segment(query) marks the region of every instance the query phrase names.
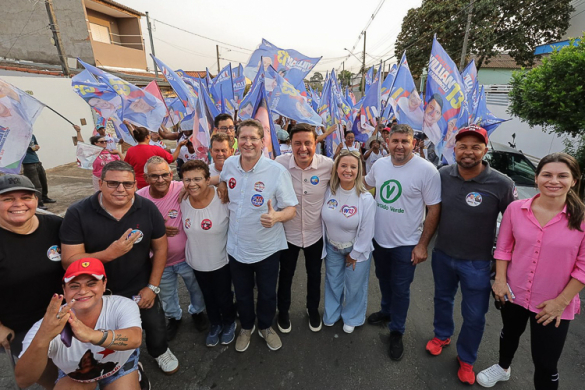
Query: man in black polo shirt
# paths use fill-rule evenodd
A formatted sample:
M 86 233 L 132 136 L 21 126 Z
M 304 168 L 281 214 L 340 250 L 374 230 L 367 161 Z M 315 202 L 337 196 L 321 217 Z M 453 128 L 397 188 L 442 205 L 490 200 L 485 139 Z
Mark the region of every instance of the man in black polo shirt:
M 177 359 L 168 348 L 165 318 L 160 301 L 157 295 L 160 291 L 159 285 L 166 262 L 167 250 L 167 240 L 164 220 L 156 207 L 151 201 L 135 195 L 136 184 L 134 171 L 128 163 L 121 161 L 113 161 L 104 166 L 99 183 L 100 191 L 93 195 L 74 204 L 68 209 L 60 231 L 62 243 L 62 263 L 65 268 L 78 259 L 86 257 L 97 258 L 103 262 L 108 278 L 108 287 L 114 294 L 124 296 L 136 300 L 140 309 L 143 327 L 146 333 L 146 342 L 148 353 L 156 359 L 161 369 L 167 374 L 172 374 L 179 368 Z M 153 254 L 152 260 L 150 256 L 151 250 Z
M 486 130 L 478 126 L 472 125 L 460 129 L 456 136 L 455 153 L 456 163 L 440 169 L 441 183 L 442 211 L 438 228 L 438 234 L 432 258 L 432 266 L 435 284 L 434 309 L 435 307 L 434 326 L 435 337 L 427 343 L 426 350 L 435 357 L 442 352 L 442 348 L 450 344 L 454 329 L 453 312 L 455 295 L 460 282 L 462 295 L 462 315 L 464 320 L 457 341 L 457 349 L 459 365 L 458 377 L 463 383 L 472 384 L 476 381 L 473 368 L 485 326 L 485 316 L 489 306 L 491 262 L 498 214 L 503 212 L 516 196 L 515 186 L 511 179 L 490 167 L 488 163 L 482 160 L 487 151 L 488 138 Z

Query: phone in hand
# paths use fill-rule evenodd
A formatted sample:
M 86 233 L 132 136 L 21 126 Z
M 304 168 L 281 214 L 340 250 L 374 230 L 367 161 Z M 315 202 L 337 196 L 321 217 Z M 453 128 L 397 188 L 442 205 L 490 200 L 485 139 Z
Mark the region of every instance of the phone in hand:
M 71 325 L 67 322 L 60 335 L 61 340 L 63 343 L 67 348 L 71 347 L 72 340 L 73 334 L 72 330 Z

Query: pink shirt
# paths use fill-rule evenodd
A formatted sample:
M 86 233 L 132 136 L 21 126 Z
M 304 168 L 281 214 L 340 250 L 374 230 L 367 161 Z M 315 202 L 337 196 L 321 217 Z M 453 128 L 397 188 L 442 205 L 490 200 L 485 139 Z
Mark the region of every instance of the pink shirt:
M 536 306 L 547 300 L 556 298 L 573 278 L 585 284 L 585 222 L 580 226 L 583 231 L 569 230 L 566 208 L 542 228 L 533 213 L 531 207 L 532 202 L 539 194 L 532 198 L 516 201 L 510 204 L 504 214 L 500 228 L 494 257 L 499 260 L 509 261 L 507 272 L 507 281 L 516 298 L 513 302 L 535 313 L 541 312 Z M 574 320 L 574 315 L 580 313 L 580 302 L 578 293 L 563 312 L 561 319 Z
M 180 233 L 172 237 L 168 237 L 168 249 L 167 262 L 166 266 L 171 266 L 185 261 L 185 249 L 187 238 L 183 228 L 181 211 L 178 199 L 178 195 L 183 187 L 182 182 L 172 181 L 168 192 L 163 198 L 153 198 L 149 192 L 149 185 L 135 192 L 139 195 L 153 202 L 159 210 L 165 220 L 165 225 L 178 228 Z
M 103 149 L 94 161 L 93 164 L 93 175 L 100 178 L 104 166 L 108 163 L 114 161 L 120 160 L 119 155 L 110 153 L 107 149 Z
M 305 248 L 315 243 L 322 237 L 321 210 L 326 192 L 331 176 L 331 172 L 333 164 L 333 160 L 323 155 L 315 154 L 311 164 L 304 170 L 298 167 L 294 159 L 293 154 L 285 154 L 277 157 L 275 161 L 283 165 L 291 174 L 294 190 L 299 203 L 296 207 L 296 213 L 294 218 L 284 223 L 285 232 L 287 241 L 296 246 Z

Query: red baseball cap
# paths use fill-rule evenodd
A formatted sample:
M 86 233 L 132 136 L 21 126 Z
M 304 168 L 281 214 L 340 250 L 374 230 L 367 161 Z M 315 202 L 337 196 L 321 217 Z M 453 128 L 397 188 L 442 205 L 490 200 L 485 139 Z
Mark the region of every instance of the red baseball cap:
M 483 128 L 474 124 L 464 127 L 462 127 L 456 135 L 454 140 L 459 141 L 463 137 L 467 135 L 474 135 L 488 146 L 488 136 L 487 131 Z
M 99 280 L 101 280 L 106 276 L 103 264 L 101 261 L 95 258 L 82 258 L 72 263 L 67 269 L 63 278 L 64 283 L 68 283 L 76 277 L 80 275 L 90 275 Z

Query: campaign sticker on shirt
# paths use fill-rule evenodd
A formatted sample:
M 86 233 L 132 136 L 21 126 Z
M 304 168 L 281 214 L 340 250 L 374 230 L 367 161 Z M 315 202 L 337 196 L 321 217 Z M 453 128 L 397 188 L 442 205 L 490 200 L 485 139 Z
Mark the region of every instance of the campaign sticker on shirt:
M 254 184 L 254 190 L 258 192 L 262 192 L 265 188 L 265 184 L 264 183 L 259 181 Z
M 50 247 L 47 252 L 47 257 L 52 261 L 56 261 L 54 262 L 61 261 L 61 257 L 60 253 L 61 251 L 59 246 L 58 245 L 54 245 Z
M 482 202 L 482 195 L 476 192 L 470 192 L 466 197 L 466 203 L 470 206 L 474 207 L 479 206 Z
M 191 223 L 190 219 L 185 219 L 184 223 L 185 229 L 189 229 L 191 227 Z
M 232 177 L 232 178 L 229 179 L 228 184 L 229 188 L 231 189 L 235 188 L 236 184 L 236 179 Z
M 327 203 L 328 207 L 331 209 L 335 209 L 338 205 L 338 204 L 337 200 L 333 199 L 330 199 Z
M 259 194 L 254 194 L 251 199 L 251 203 L 256 207 L 258 207 L 262 206 L 264 202 L 264 198 Z
M 208 219 L 204 219 L 201 223 L 201 228 L 204 230 L 209 230 L 212 226 L 212 221 Z
M 137 239 L 134 243 L 135 244 L 137 244 L 141 242 L 143 238 L 143 232 L 139 230 L 135 229 L 133 229 L 128 236 L 127 239 L 129 239 L 131 235 L 137 232 L 139 233 L 139 235 Z
M 178 216 L 178 210 L 174 209 L 170 209 L 168 213 L 168 217 L 172 219 L 176 219 Z
M 310 180 L 311 184 L 316 185 L 319 183 L 319 177 L 317 176 L 312 176 Z
M 341 210 L 342 214 L 347 218 L 349 218 L 357 213 L 357 207 L 353 206 L 344 205 Z

